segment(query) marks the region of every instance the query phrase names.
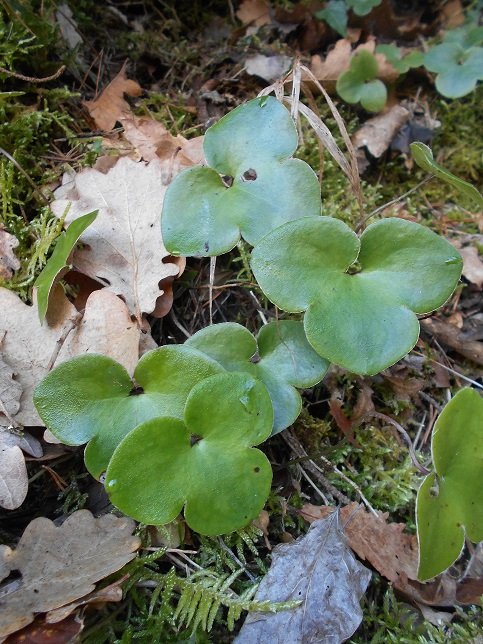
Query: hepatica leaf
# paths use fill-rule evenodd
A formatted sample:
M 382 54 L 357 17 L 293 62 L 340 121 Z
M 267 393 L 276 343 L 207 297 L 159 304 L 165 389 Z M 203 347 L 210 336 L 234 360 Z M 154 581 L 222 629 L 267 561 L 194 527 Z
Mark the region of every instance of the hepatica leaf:
M 403 51 L 394 44 L 383 44 L 376 47 L 376 53 L 382 53 L 394 68 L 402 74 L 407 73 L 409 69 L 421 66 L 423 63 L 424 57 L 423 53 L 415 49 L 403 55 Z
M 34 395 L 34 403 L 41 418 L 51 432 L 64 443 L 70 445 L 80 445 L 87 442 L 85 457 L 86 467 L 96 479 L 106 470 L 110 457 L 121 440 L 138 425 L 157 416 L 166 415 L 182 418 L 187 397 L 193 386 L 205 378 L 224 370 L 219 364 L 195 350 L 182 346 L 165 346 L 145 354 L 140 360 L 131 379 L 127 371 L 116 361 L 101 355 L 87 354 L 62 363 L 43 379 L 36 389 Z
M 380 372 L 407 354 L 416 342 L 419 334 L 419 325 L 416 315 L 429 312 L 441 306 L 453 292 L 461 273 L 462 259 L 458 252 L 445 240 L 423 226 L 397 218 L 381 220 L 368 227 L 360 238 L 342 221 L 326 217 L 301 219 L 284 225 L 266 236 L 253 250 L 251 264 L 256 278 L 265 295 L 280 308 L 289 312 L 305 311 L 304 324 L 307 339 L 319 355 L 356 373 L 373 374 Z
M 47 311 L 49 298 L 52 288 L 56 282 L 68 268 L 68 262 L 71 254 L 80 237 L 85 230 L 97 218 L 97 211 L 95 211 L 80 217 L 71 223 L 65 232 L 60 235 L 52 254 L 44 268 L 35 281 L 34 286 L 37 287 L 37 296 L 38 310 L 40 321 L 43 322 Z
M 252 245 L 271 230 L 288 221 L 304 216 L 320 215 L 320 189 L 316 175 L 304 161 L 292 158 L 298 143 L 296 130 L 288 111 L 274 97 L 262 97 L 245 103 L 228 114 L 206 132 L 204 139 L 204 151 L 209 167 L 197 167 L 186 170 L 176 177 L 169 187 L 164 200 L 162 216 L 162 236 L 167 249 L 174 255 L 216 256 L 231 250 L 242 237 Z
M 446 405 L 435 424 L 432 440 L 432 452 L 434 471 L 425 478 L 419 490 L 417 500 L 417 526 L 420 556 L 418 575 L 420 580 L 427 580 L 446 570 L 460 556 L 464 543 L 465 532 L 470 541 L 477 542 L 483 540 L 483 508 L 481 502 L 481 491 L 483 487 L 483 400 L 475 390 L 463 389 Z
M 218 375 L 208 378 L 194 387 L 188 398 L 183 419 L 164 417 L 153 419 L 141 425 L 128 434 L 115 451 L 109 465 L 106 477 L 106 489 L 113 504 L 129 516 L 148 524 L 165 524 L 175 519 L 184 506 L 186 521 L 191 528 L 200 534 L 213 535 L 231 532 L 244 526 L 258 515 L 268 497 L 272 476 L 270 464 L 262 452 L 252 447 L 259 444 L 269 436 L 273 421 L 272 405 L 266 387 L 248 374 L 231 373 Z
M 448 171 L 434 160 L 432 150 L 426 145 L 420 142 L 415 142 L 410 144 L 412 155 L 416 163 L 422 168 L 428 172 L 434 174 L 440 179 L 452 185 L 474 202 L 481 208 L 483 207 L 483 198 L 477 189 L 472 185 L 453 174 Z
M 372 112 L 380 111 L 385 105 L 387 98 L 387 91 L 383 82 L 377 78 L 378 68 L 378 64 L 375 56 L 366 50 L 363 50 L 352 57 L 349 70 L 340 75 L 336 84 L 336 88 L 337 92 L 342 99 L 348 103 L 353 104 L 360 102 L 365 109 Z
M 327 371 L 329 363 L 315 352 L 308 342 L 301 322 L 288 321 L 275 321 L 263 326 L 256 339 L 245 327 L 235 323 L 216 324 L 201 330 L 191 337 L 185 344 L 201 351 L 218 362 L 227 370 L 233 372 L 245 372 L 262 381 L 266 386 L 271 398 L 274 410 L 274 419 L 273 434 L 280 432 L 294 422 L 301 410 L 301 398 L 296 388 L 310 387 L 321 381 Z
M 474 43 L 470 40 L 455 35 L 450 38 L 445 38 L 444 42 L 431 48 L 424 56 L 424 65 L 428 70 L 437 74 L 435 83 L 438 90 L 442 95 L 451 98 L 459 98 L 473 91 L 478 80 L 483 80 L 483 47 L 475 45 L 479 40 Z

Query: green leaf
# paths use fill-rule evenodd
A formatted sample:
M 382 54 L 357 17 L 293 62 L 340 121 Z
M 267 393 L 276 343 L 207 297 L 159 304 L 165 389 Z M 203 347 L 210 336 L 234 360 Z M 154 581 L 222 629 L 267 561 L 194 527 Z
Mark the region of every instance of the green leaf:
M 162 215 L 162 236 L 167 249 L 174 255 L 216 256 L 231 250 L 242 237 L 252 245 L 271 230 L 288 221 L 304 216 L 320 215 L 320 187 L 315 173 L 304 161 L 292 158 L 297 146 L 297 133 L 289 112 L 274 97 L 262 97 L 245 103 L 228 114 L 206 132 L 204 140 L 204 151 L 209 167 L 195 167 L 180 173 L 170 185 L 165 196 Z
M 380 111 L 385 105 L 387 98 L 387 91 L 385 85 L 377 78 L 378 68 L 377 60 L 374 55 L 367 51 L 363 50 L 352 57 L 349 70 L 339 76 L 336 85 L 337 92 L 342 99 L 350 104 L 354 104 L 360 102 L 363 107 L 369 111 Z
M 347 6 L 345 0 L 330 0 L 327 4 L 325 8 L 316 12 L 315 15 L 318 19 L 325 21 L 329 26 L 342 36 L 345 36 L 347 32 L 347 21 L 348 23 Z
M 304 325 L 307 339 L 320 356 L 355 373 L 372 375 L 392 365 L 409 352 L 416 342 L 419 334 L 419 325 L 416 315 L 429 312 L 441 306 L 453 292 L 461 273 L 462 265 L 461 257 L 451 244 L 428 229 L 415 223 L 395 218 L 378 221 L 367 228 L 360 238 L 342 221 L 326 217 L 303 219 L 286 224 L 266 236 L 253 250 L 251 263 L 254 274 L 265 295 L 281 309 L 292 312 L 306 311 Z
M 480 497 L 483 486 L 483 400 L 474 389 L 463 389 L 446 405 L 435 424 L 432 440 L 432 456 L 435 471 L 426 477 L 419 490 L 417 500 L 417 526 L 420 556 L 418 578 L 424 581 L 436 576 L 451 566 L 460 555 L 464 544 L 465 533 L 472 542 L 483 541 L 483 508 Z
M 422 66 L 424 59 L 424 54 L 418 50 L 412 50 L 404 56 L 402 54 L 402 50 L 393 44 L 383 44 L 376 47 L 376 53 L 382 53 L 394 68 L 402 74 L 407 73 L 412 68 Z
M 70 268 L 68 265 L 69 258 L 80 237 L 85 230 L 97 217 L 98 211 L 95 211 L 78 218 L 69 225 L 68 229 L 59 236 L 56 245 L 52 254 L 44 268 L 35 281 L 34 285 L 37 289 L 37 299 L 39 318 L 43 324 L 48 307 L 49 296 L 53 286 Z
M 219 364 L 197 351 L 184 346 L 172 345 L 153 350 L 141 358 L 131 379 L 125 368 L 110 358 L 101 355 L 87 354 L 62 363 L 46 376 L 37 387 L 34 394 L 34 403 L 41 418 L 50 431 L 66 445 L 79 445 L 88 442 L 85 452 L 85 460 L 88 471 L 97 478 L 106 470 L 110 457 L 119 443 L 130 431 L 143 422 L 158 416 L 165 415 L 182 418 L 186 399 L 192 388 L 203 379 L 223 371 Z
M 346 0 L 347 6 L 353 10 L 356 15 L 360 16 L 364 16 L 370 13 L 372 9 L 380 5 L 383 0 Z
M 483 205 L 483 197 L 475 187 L 469 183 L 461 179 L 448 171 L 434 160 L 432 150 L 426 145 L 420 142 L 415 142 L 410 144 L 410 148 L 415 162 L 423 169 L 428 172 L 434 174 L 443 181 L 450 184 L 475 203 L 481 208 Z
M 247 374 L 231 373 L 216 375 L 205 380 L 194 387 L 187 401 L 183 420 L 163 417 L 146 422 L 129 433 L 116 449 L 108 467 L 106 478 L 106 489 L 113 504 L 125 513 L 146 524 L 164 524 L 174 520 L 185 505 L 185 517 L 189 526 L 198 533 L 209 535 L 228 533 L 243 527 L 258 515 L 268 497 L 272 476 L 271 467 L 265 455 L 251 446 L 259 444 L 269 436 L 273 421 L 273 413 L 270 398 L 264 385 Z
M 483 47 L 474 47 L 466 48 L 457 41 L 445 42 L 430 49 L 424 56 L 424 64 L 428 70 L 437 73 L 436 80 L 436 87 L 442 95 L 451 98 L 459 98 L 473 91 L 478 80 L 483 80 Z
M 199 350 L 218 362 L 228 371 L 237 372 L 245 372 L 262 381 L 266 386 L 271 398 L 274 410 L 274 424 L 272 434 L 278 433 L 293 423 L 299 415 L 302 403 L 301 398 L 295 387 L 303 388 L 312 386 L 321 381 L 328 369 L 329 363 L 315 352 L 308 342 L 301 322 L 287 320 L 285 321 L 274 321 L 262 327 L 256 339 L 247 329 L 237 323 L 225 323 L 212 325 L 197 332 L 185 344 Z

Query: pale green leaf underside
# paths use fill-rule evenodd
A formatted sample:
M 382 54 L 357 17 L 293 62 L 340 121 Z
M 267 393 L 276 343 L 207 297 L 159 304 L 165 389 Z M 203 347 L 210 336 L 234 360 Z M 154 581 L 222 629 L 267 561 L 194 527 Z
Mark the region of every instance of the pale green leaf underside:
M 164 200 L 161 225 L 163 240 L 168 251 L 175 255 L 198 256 L 216 256 L 231 250 L 242 237 L 252 245 L 271 230 L 288 221 L 304 216 L 320 215 L 320 187 L 315 173 L 305 162 L 291 157 L 297 146 L 297 134 L 289 112 L 273 96 L 248 102 L 235 109 L 208 130 L 204 140 L 204 149 L 209 167 L 194 167 L 183 172 L 170 184 Z M 232 185 L 228 180 L 223 181 L 222 176 L 231 177 Z
M 452 185 L 463 194 L 469 198 L 481 208 L 483 205 L 483 197 L 475 187 L 469 183 L 461 179 L 448 171 L 434 160 L 432 150 L 426 145 L 420 142 L 415 142 L 410 144 L 412 154 L 415 161 L 421 168 L 430 173 L 434 174 L 443 181 Z
M 164 524 L 172 521 L 185 506 L 185 517 L 189 526 L 198 533 L 209 535 L 224 534 L 243 527 L 258 515 L 268 497 L 272 475 L 270 464 L 262 452 L 253 448 L 269 436 L 273 420 L 272 404 L 265 386 L 247 374 L 233 373 L 213 376 L 196 385 L 187 399 L 184 420 L 173 418 L 157 418 L 141 425 L 128 434 L 115 451 L 109 465 L 106 477 L 106 488 L 113 504 L 127 514 L 142 522 L 150 524 Z
M 374 374 L 393 364 L 407 354 L 417 341 L 419 325 L 416 315 L 429 312 L 441 306 L 453 292 L 461 273 L 462 258 L 448 242 L 423 226 L 396 218 L 383 220 L 369 226 L 360 238 L 341 221 L 326 217 L 303 219 L 286 224 L 265 237 L 253 250 L 251 264 L 256 278 L 265 295 L 281 309 L 292 312 L 305 311 L 304 325 L 308 341 L 321 356 L 355 373 Z M 350 275 L 347 269 L 358 260 L 361 271 Z
M 465 533 L 472 542 L 483 541 L 483 508 L 480 497 L 483 486 L 483 400 L 474 389 L 464 389 L 454 396 L 441 413 L 434 427 L 432 442 L 433 463 L 435 472 L 427 476 L 420 488 L 417 500 L 417 524 L 420 556 L 418 576 L 422 580 L 427 580 L 446 570 L 460 556 L 464 543 Z
M 183 346 L 166 346 L 147 353 L 140 360 L 134 373 L 134 383 L 120 364 L 105 356 L 90 354 L 74 358 L 56 367 L 35 389 L 34 403 L 41 418 L 50 431 L 66 445 L 79 445 L 88 442 L 85 452 L 86 467 L 96 479 L 105 471 L 114 450 L 125 435 L 140 424 L 154 417 L 165 415 L 182 418 L 187 397 L 193 386 L 205 378 L 224 371 L 220 365 L 201 353 Z M 143 392 L 133 395 L 135 386 L 142 388 Z
M 274 321 L 262 327 L 256 340 L 248 330 L 236 323 L 223 323 L 210 326 L 196 333 L 185 344 L 201 351 L 221 364 L 226 370 L 234 372 L 245 372 L 262 381 L 268 389 L 274 409 L 274 424 L 272 434 L 278 433 L 293 423 L 301 411 L 301 398 L 295 387 L 310 387 L 320 382 L 328 369 L 329 363 L 318 355 L 307 342 L 302 322 L 287 321 Z
M 57 280 L 61 278 L 62 274 L 69 268 L 67 264 L 70 256 L 81 235 L 85 230 L 97 217 L 98 211 L 95 211 L 78 218 L 71 223 L 65 232 L 60 235 L 53 252 L 47 263 L 33 285 L 37 288 L 37 302 L 39 318 L 42 323 L 47 312 L 49 298 L 52 288 Z

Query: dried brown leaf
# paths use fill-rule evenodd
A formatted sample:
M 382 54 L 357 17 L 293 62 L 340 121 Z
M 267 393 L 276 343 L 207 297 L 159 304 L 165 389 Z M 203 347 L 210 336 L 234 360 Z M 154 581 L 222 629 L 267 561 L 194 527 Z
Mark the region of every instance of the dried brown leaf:
M 22 393 L 22 385 L 15 378 L 15 373 L 11 366 L 5 361 L 2 355 L 2 343 L 0 340 L 0 426 L 8 426 L 12 424 L 12 419 L 17 413 L 20 407 L 20 400 Z
M 24 457 L 21 449 L 17 446 L 9 446 L 2 443 L 0 435 L 0 506 L 8 510 L 12 510 L 18 508 L 24 501 L 28 491 L 28 477 Z
M 471 360 L 477 364 L 483 366 L 483 342 L 466 338 L 464 332 L 457 327 L 436 318 L 421 319 L 421 325 L 424 330 L 436 338 L 443 344 L 453 349 L 465 357 Z
M 237 18 L 245 25 L 253 25 L 259 27 L 270 23 L 271 21 L 269 13 L 269 5 L 263 0 L 243 0 L 240 5 L 236 13 Z
M 44 619 L 40 617 L 24 628 L 10 635 L 4 640 L 4 644 L 77 644 L 79 641 L 79 635 L 83 629 L 83 622 L 77 615 L 72 615 L 62 621 L 52 624 L 47 624 Z
M 137 82 L 126 78 L 125 64 L 115 78 L 109 83 L 95 100 L 87 101 L 83 103 L 87 108 L 97 127 L 102 130 L 107 131 L 112 130 L 122 113 L 130 110 L 129 104 L 125 100 L 124 95 L 133 96 L 140 96 L 143 90 Z
M 121 585 L 129 575 L 128 575 L 99 590 L 93 592 L 82 598 L 63 606 L 49 611 L 46 615 L 45 620 L 47 624 L 55 624 L 64 620 L 78 608 L 88 605 L 96 605 L 101 606 L 107 603 L 122 601 L 123 593 Z
M 128 158 L 120 158 L 114 167 L 105 174 L 91 168 L 86 169 L 75 175 L 75 186 L 66 197 L 53 202 L 52 210 L 60 218 L 71 203 L 65 222 L 69 224 L 78 217 L 93 210 L 99 211 L 96 221 L 84 232 L 80 239 L 85 247 L 75 250 L 74 265 L 81 272 L 106 285 L 109 290 L 122 297 L 141 327 L 143 313 L 151 313 L 155 308 L 157 299 L 162 293 L 158 285 L 162 279 L 179 274 L 179 267 L 168 260 L 169 254 L 162 243 L 159 221 L 164 195 L 171 177 L 167 177 L 161 161 L 156 159 L 147 165 L 135 162 Z
M 406 122 L 410 116 L 410 112 L 400 105 L 395 105 L 387 111 L 365 122 L 354 134 L 352 139 L 355 149 L 365 148 L 373 158 L 380 158 L 384 152 L 388 149 L 394 137 L 398 131 Z
M 20 262 L 14 254 L 14 250 L 19 244 L 18 239 L 1 228 L 0 229 L 0 280 L 7 280 L 11 278 L 14 272 L 20 268 Z
M 46 518 L 35 519 L 28 525 L 15 551 L 3 545 L 0 549 L 0 562 L 1 580 L 14 570 L 20 572 L 21 580 L 14 580 L 2 589 L 2 610 L 0 614 L 0 636 L 4 637 L 22 628 L 33 621 L 35 613 L 46 612 L 67 604 L 93 591 L 96 582 L 118 570 L 133 558 L 140 545 L 139 537 L 132 536 L 134 522 L 129 519 L 106 515 L 96 519 L 87 509 L 73 513 L 59 528 Z
M 468 281 L 474 284 L 481 289 L 483 286 L 483 263 L 480 257 L 477 249 L 473 246 L 465 246 L 467 247 L 460 248 L 459 251 L 463 259 L 463 269 L 462 274 Z

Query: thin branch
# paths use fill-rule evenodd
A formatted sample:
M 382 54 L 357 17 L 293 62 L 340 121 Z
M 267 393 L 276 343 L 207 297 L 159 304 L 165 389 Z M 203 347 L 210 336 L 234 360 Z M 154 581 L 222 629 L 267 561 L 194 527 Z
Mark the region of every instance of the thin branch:
M 41 78 L 32 77 L 23 75 L 19 73 L 0 67 L 0 73 L 6 74 L 8 76 L 32 83 L 43 83 L 55 80 L 65 71 L 66 67 L 64 64 L 55 73 L 49 76 Z

